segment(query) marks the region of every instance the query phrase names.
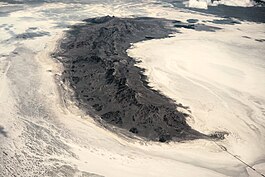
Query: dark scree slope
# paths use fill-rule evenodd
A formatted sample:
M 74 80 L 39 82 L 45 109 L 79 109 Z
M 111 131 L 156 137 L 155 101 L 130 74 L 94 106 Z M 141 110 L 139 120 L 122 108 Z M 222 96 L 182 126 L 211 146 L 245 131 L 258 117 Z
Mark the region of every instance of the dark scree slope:
M 142 69 L 135 66 L 136 61 L 127 55 L 126 50 L 130 47 L 130 43 L 134 43 L 144 40 L 167 37 L 172 31 L 166 24 L 173 23 L 162 19 L 146 18 L 119 18 L 107 16 L 106 17 L 87 19 L 84 24 L 76 25 L 68 32 L 67 37 L 63 39 L 60 46 L 61 50 L 56 54 L 64 66 L 64 71 L 62 75 L 63 81 L 69 83 L 74 90 L 78 101 L 89 113 L 92 109 L 93 114 L 101 117 L 105 122 L 127 130 L 141 137 L 151 140 L 164 142 L 171 140 L 180 141 L 208 137 L 192 129 L 186 122 L 186 114 L 177 111 L 177 107 L 182 105 L 175 104 L 173 101 L 147 86 L 147 82 Z

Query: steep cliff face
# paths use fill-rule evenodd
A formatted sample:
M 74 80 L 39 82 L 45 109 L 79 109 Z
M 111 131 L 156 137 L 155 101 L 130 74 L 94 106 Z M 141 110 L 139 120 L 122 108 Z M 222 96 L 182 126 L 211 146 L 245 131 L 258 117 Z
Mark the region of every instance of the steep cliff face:
M 127 130 L 142 137 L 152 140 L 157 140 L 163 142 L 173 139 L 176 140 L 187 140 L 206 137 L 206 136 L 192 129 L 186 122 L 186 114 L 177 111 L 177 107 L 184 107 L 181 105 L 177 105 L 170 99 L 148 87 L 146 78 L 143 74 L 143 70 L 135 66 L 136 61 L 127 55 L 126 50 L 130 47 L 130 43 L 137 42 L 143 40 L 166 37 L 173 31 L 165 26 L 173 22 L 160 19 L 144 18 L 137 18 L 133 19 L 125 18 L 124 19 L 107 16 L 106 17 L 89 19 L 85 20 L 86 24 L 75 26 L 69 33 L 67 38 L 61 44 L 62 52 L 58 54 L 65 68 L 62 76 L 64 81 L 68 81 L 75 91 L 77 99 L 88 111 L 100 116 L 105 122 Z

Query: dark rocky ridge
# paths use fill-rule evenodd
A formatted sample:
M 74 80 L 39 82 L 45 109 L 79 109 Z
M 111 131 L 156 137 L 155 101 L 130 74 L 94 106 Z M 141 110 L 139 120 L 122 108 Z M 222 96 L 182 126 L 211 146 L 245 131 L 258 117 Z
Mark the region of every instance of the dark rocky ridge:
M 168 37 L 168 35 L 174 31 L 166 26 L 173 23 L 172 21 L 150 18 L 119 18 L 107 16 L 105 17 L 83 20 L 87 23 L 75 26 L 69 31 L 66 38 L 62 40 L 60 47 L 61 51 L 55 54 L 63 64 L 65 69 L 62 76 L 64 82 L 69 82 L 71 86 L 74 90 L 77 98 L 82 107 L 86 109 L 89 114 L 98 115 L 106 122 L 110 124 L 127 130 L 141 137 L 151 140 L 164 142 L 171 140 L 179 141 L 186 140 L 191 140 L 201 138 L 207 138 L 209 137 L 191 128 L 186 122 L 186 117 L 189 115 L 177 111 L 177 107 L 184 107 L 180 104 L 177 104 L 172 100 L 147 86 L 146 76 L 143 75 L 143 70 L 135 66 L 136 61 L 127 55 L 126 50 L 130 47 L 130 43 L 138 42 L 143 40 Z

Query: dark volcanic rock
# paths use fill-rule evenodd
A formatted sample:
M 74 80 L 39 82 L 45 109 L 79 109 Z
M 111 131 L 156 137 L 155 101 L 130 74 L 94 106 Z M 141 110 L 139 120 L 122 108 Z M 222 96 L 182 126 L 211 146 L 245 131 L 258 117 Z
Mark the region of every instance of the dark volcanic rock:
M 85 20 L 85 24 L 78 25 L 73 27 L 61 44 L 61 51 L 56 54 L 65 67 L 65 70 L 62 75 L 64 81 L 68 81 L 75 91 L 76 96 L 82 107 L 86 109 L 89 114 L 92 109 L 94 115 L 99 115 L 105 122 L 127 130 L 132 133 L 150 140 L 165 142 L 173 139 L 179 141 L 184 140 L 188 140 L 208 137 L 190 128 L 186 121 L 187 115 L 177 111 L 177 105 L 170 99 L 153 90 L 147 86 L 147 82 L 142 69 L 135 66 L 136 61 L 131 58 L 127 55 L 126 50 L 130 47 L 130 43 L 134 43 L 143 40 L 168 37 L 172 30 L 166 27 L 169 24 L 173 25 L 172 21 L 167 21 L 162 19 L 144 18 L 119 18 L 107 16 L 106 17 L 89 19 Z

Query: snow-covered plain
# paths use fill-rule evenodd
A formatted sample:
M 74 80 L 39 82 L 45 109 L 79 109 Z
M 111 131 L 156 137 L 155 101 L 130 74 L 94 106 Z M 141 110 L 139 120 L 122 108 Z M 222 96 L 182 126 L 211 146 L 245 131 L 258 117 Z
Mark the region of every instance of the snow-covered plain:
M 249 7 L 256 5 L 254 4 L 256 3 L 252 0 L 219 0 L 215 1 L 209 0 L 190 0 L 183 3 L 187 5 L 185 6 L 192 8 L 196 8 L 207 9 L 209 5 L 210 6 L 216 6 L 221 4 L 223 5 L 232 6 Z
M 47 3 L 31 6 L 20 4 L 20 8 L 0 17 L 0 150 L 0 176 L 95 176 L 99 175 L 115 177 L 124 176 L 201 176 L 205 177 L 224 176 L 260 176 L 265 173 L 265 100 L 264 96 L 265 86 L 264 42 L 258 42 L 265 37 L 265 25 L 246 22 L 234 25 L 223 25 L 210 22 L 218 17 L 191 12 L 162 6 L 152 1 L 139 2 L 121 1 L 117 1 L 110 3 L 79 4 L 75 3 Z M 81 19 L 103 15 L 113 15 L 121 17 L 147 16 L 180 20 L 184 22 L 188 19 L 197 19 L 202 23 L 222 28 L 215 32 L 197 31 L 185 29 L 179 29 L 181 33 L 174 34 L 172 38 L 142 42 L 134 45 L 127 53 L 143 62 L 138 65 L 147 69 L 146 73 L 149 77 L 151 86 L 179 102 L 190 107 L 191 117 L 188 121 L 192 127 L 205 133 L 209 133 L 216 130 L 225 131 L 229 133 L 225 140 L 216 142 L 204 140 L 163 144 L 130 139 L 111 132 L 101 127 L 79 109 L 69 98 L 64 90 L 69 89 L 61 85 L 58 75 L 62 72 L 61 65 L 49 55 L 56 49 L 58 40 L 63 37 L 63 31 L 67 29 L 67 25 L 79 23 Z M 0 4 L 5 7 L 14 5 Z M 24 33 L 30 33 L 32 38 Z

